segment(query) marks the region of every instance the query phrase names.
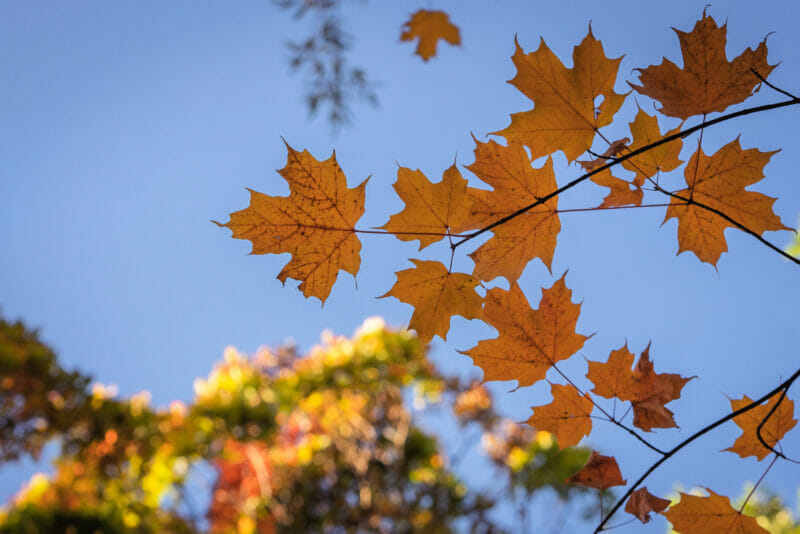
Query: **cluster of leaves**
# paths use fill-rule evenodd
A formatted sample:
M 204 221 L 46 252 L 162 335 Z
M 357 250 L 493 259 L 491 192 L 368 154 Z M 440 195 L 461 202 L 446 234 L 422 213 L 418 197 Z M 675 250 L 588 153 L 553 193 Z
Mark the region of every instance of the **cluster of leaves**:
M 61 438 L 53 476 L 37 475 L 0 513 L 0 533 L 67 532 L 139 533 L 358 532 L 452 532 L 460 520 L 472 525 L 473 532 L 505 532 L 493 511 L 499 501 L 527 500 L 537 490 L 550 487 L 564 500 L 584 491 L 562 482 L 589 457 L 585 449 L 560 450 L 551 434 L 521 428 L 497 413 L 487 389 L 443 377 L 431 366 L 418 339 L 409 332 L 391 332 L 377 319 L 368 320 L 353 339 L 329 337 L 304 358 L 291 349 L 263 350 L 248 358 L 229 347 L 208 378 L 196 380 L 193 403 L 172 402 L 167 409 L 153 409 L 145 392 L 120 401 L 111 387 L 88 385 L 88 378 L 61 370 L 49 349 L 22 325 L 0 321 L 0 355 L 4 364 L 1 414 L 8 427 L 18 429 L 0 441 L 0 452 L 6 460 L 26 452 L 37 455 L 48 438 Z M 425 402 L 447 403 L 459 425 L 480 428 L 486 454 L 504 485 L 498 494 L 467 487 L 455 474 L 447 454 L 436 438 L 417 424 L 406 404 L 410 388 Z M 204 522 L 191 507 L 199 495 L 196 467 L 211 464 L 218 472 Z
M 559 196 L 589 180 L 610 190 L 599 205 L 576 210 L 666 207 L 664 221 L 677 218 L 678 252 L 691 251 L 702 261 L 715 266 L 727 246 L 724 233 L 727 228 L 742 229 L 783 256 L 798 261 L 763 238 L 765 231 L 788 230 L 771 208 L 776 199 L 746 189 L 764 178 L 764 167 L 775 153 L 742 147 L 737 137 L 709 156 L 702 148 L 703 129 L 739 116 L 799 104 L 800 99 L 765 81 L 775 66 L 768 63 L 766 40 L 729 61 L 726 54 L 726 29 L 705 12 L 691 32 L 677 31 L 683 58 L 682 68 L 666 58 L 660 64 L 641 69 L 633 90 L 656 101 L 662 118 L 681 121 L 664 134 L 658 117 L 639 109 L 630 125 L 630 137 L 612 141 L 604 133 L 629 96 L 615 92 L 621 58 L 609 59 L 591 30 L 573 52 L 573 67 L 566 67 L 542 40 L 537 50 L 526 53 L 518 43 L 512 59 L 518 74 L 509 82 L 533 102 L 533 109 L 512 114 L 510 126 L 495 133 L 506 143 L 476 141 L 474 162 L 465 168 L 490 189 L 472 186 L 454 163 L 435 184 L 420 171 L 400 167 L 394 189 L 406 205 L 377 231 L 355 227 L 364 211 L 366 181 L 351 189 L 334 155 L 322 162 L 287 145 L 288 163 L 279 172 L 291 187 L 289 197 L 272 197 L 251 190 L 250 207 L 232 214 L 225 226 L 233 231 L 233 238 L 251 240 L 254 254 L 291 252 L 292 258 L 277 277 L 298 279 L 303 295 L 326 301 L 340 269 L 355 276 L 360 266 L 360 233 L 393 235 L 404 241 L 418 240 L 422 249 L 446 238 L 450 246 L 450 263 L 411 258 L 414 267 L 396 272 L 397 283 L 385 294 L 415 307 L 409 323 L 423 342 L 446 337 L 453 315 L 485 321 L 499 332 L 496 338 L 482 341 L 465 352 L 484 372 L 484 380 L 516 380 L 521 388 L 551 377 L 563 383 L 551 383 L 552 403 L 534 407 L 529 425 L 553 433 L 562 447 L 574 445 L 590 433 L 596 416 L 624 429 L 661 457 L 626 492 L 600 523 L 598 532 L 625 501 L 627 510 L 646 523 L 649 511 L 664 512 L 670 502 L 650 495 L 642 483 L 652 471 L 688 443 L 731 418 L 744 432 L 728 450 L 742 456 L 785 458 L 778 441 L 795 425 L 794 404 L 785 395 L 800 371 L 756 402 L 746 397 L 731 401 L 732 412 L 669 450 L 660 450 L 624 421 L 604 406 L 604 399 L 630 403 L 633 427 L 644 432 L 678 426 L 667 404 L 679 398 L 689 378 L 655 371 L 648 345 L 634 366 L 634 354 L 625 346 L 611 351 L 607 361 L 589 361 L 585 387 L 557 366 L 580 350 L 588 337 L 575 331 L 580 312 L 563 275 L 542 292 L 537 308 L 533 308 L 517 282 L 526 266 L 537 258 L 550 269 L 561 225 L 560 211 Z M 727 498 L 711 492 L 708 497 L 687 496 L 664 513 L 679 532 L 743 531 L 760 533 L 754 520 L 732 508 Z M 602 490 L 625 483 L 613 458 L 596 453 L 571 482 Z M 748 99 L 764 83 L 790 99 L 774 103 L 708 118 Z M 557 151 L 586 172 L 559 188 L 552 160 Z M 469 255 L 475 264 L 472 273 L 452 272 L 453 257 L 460 247 L 492 234 Z M 684 138 L 699 131 L 696 147 L 684 147 Z M 485 285 L 505 277 L 509 290 Z M 683 184 L 669 186 L 683 165 Z M 692 151 L 685 163 L 679 159 L 684 148 Z M 652 196 L 663 198 L 666 203 L 644 202 Z

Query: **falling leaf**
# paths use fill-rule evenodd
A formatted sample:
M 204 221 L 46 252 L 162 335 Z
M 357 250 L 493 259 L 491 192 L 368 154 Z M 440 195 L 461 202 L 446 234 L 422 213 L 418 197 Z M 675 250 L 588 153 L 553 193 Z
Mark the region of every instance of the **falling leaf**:
M 690 33 L 675 29 L 679 39 L 683 60 L 682 69 L 666 58 L 658 65 L 640 69 L 639 81 L 641 85 L 630 84 L 635 90 L 660 102 L 663 106 L 659 111 L 665 115 L 686 119 L 692 116 L 724 111 L 730 106 L 744 101 L 756 91 L 761 82 L 752 71 L 753 69 L 766 79 L 775 66 L 767 64 L 767 53 L 766 38 L 755 50 L 748 48 L 732 61 L 728 61 L 726 54 L 726 25 L 718 27 L 713 18 L 705 13 Z
M 672 525 L 674 530 L 680 534 L 765 534 L 769 531 L 759 526 L 755 518 L 744 515 L 731 506 L 729 498 L 717 494 L 706 488 L 710 495 L 706 497 L 680 493 L 681 501 L 663 514 Z
M 398 239 L 405 241 L 419 240 L 421 249 L 444 238 L 450 228 L 462 226 L 470 211 L 470 202 L 467 196 L 467 180 L 463 178 L 454 164 L 444 172 L 443 179 L 437 183 L 431 183 L 422 172 L 402 167 L 398 169 L 397 181 L 393 187 L 405 204 L 405 208 L 400 212 L 391 216 L 389 220 L 382 228 L 395 234 Z
M 634 185 L 641 187 L 647 179 L 655 176 L 660 172 L 669 172 L 679 167 L 682 162 L 678 157 L 683 146 L 683 141 L 679 138 L 622 161 L 621 166 L 637 174 L 633 181 Z M 674 129 L 661 134 L 657 118 L 646 113 L 640 108 L 634 120 L 629 125 L 634 142 L 628 147 L 631 152 L 652 144 L 662 138 L 673 135 L 680 131 L 680 125 Z
M 634 515 L 643 523 L 649 522 L 650 518 L 650 512 L 662 513 L 670 504 L 669 500 L 660 498 L 650 494 L 646 487 L 642 487 L 632 492 L 625 506 L 625 511 Z
M 450 324 L 450 320 L 453 315 L 460 315 L 468 319 L 481 319 L 483 315 L 481 307 L 482 299 L 475 289 L 479 282 L 475 277 L 462 273 L 451 273 L 441 262 L 411 259 L 414 268 L 396 272 L 397 281 L 390 291 L 380 297 L 395 296 L 398 300 L 412 305 L 415 309 L 408 326 L 416 331 L 422 342 L 429 342 L 436 334 L 445 340 Z
M 771 209 L 776 199 L 744 189 L 764 178 L 763 169 L 775 151 L 763 153 L 757 149 L 742 149 L 738 138 L 721 148 L 711 156 L 707 156 L 701 149 L 694 153 L 686 166 L 685 179 L 688 188 L 674 193 L 682 198 L 693 200 L 722 212 L 759 235 L 770 230 L 790 230 Z M 727 244 L 723 233 L 726 228 L 735 226 L 715 213 L 673 197 L 666 212 L 665 222 L 673 217 L 678 219 L 678 253 L 688 250 L 694 252 L 700 260 L 715 265 L 721 253 L 727 251 Z
M 511 114 L 511 125 L 497 133 L 505 137 L 509 143 L 516 141 L 529 147 L 533 159 L 562 150 L 569 161 L 573 161 L 592 146 L 594 136 L 598 129 L 611 123 L 614 115 L 620 108 L 626 96 L 613 92 L 621 57 L 614 59 L 606 58 L 601 42 L 594 37 L 590 28 L 586 38 L 573 50 L 573 68 L 567 68 L 542 40 L 537 51 L 526 54 L 515 40 L 516 50 L 512 58 L 517 70 L 516 76 L 509 82 L 534 102 L 534 110 Z M 598 97 L 603 97 L 602 103 L 596 109 L 595 102 Z
M 577 445 L 583 436 L 588 436 L 592 428 L 591 413 L 594 406 L 590 397 L 585 394 L 580 394 L 576 388 L 567 385 L 551 384 L 552 402 L 548 405 L 533 407 L 533 415 L 528 419 L 527 423 L 538 430 L 543 430 L 554 434 L 561 449 Z
M 567 479 L 567 482 L 581 485 L 598 489 L 606 489 L 614 486 L 625 485 L 626 481 L 622 477 L 619 467 L 616 461 L 613 457 L 601 455 L 593 450 L 586 465 L 579 471 Z
M 632 403 L 634 415 L 633 425 L 648 432 L 655 428 L 665 428 L 676 427 L 672 412 L 664 405 L 680 397 L 682 388 L 692 378 L 686 378 L 670 373 L 655 373 L 652 363 L 649 358 L 649 345 L 642 353 L 634 369 L 631 369 L 634 357 L 625 344 L 622 348 L 611 352 L 606 362 L 589 362 L 587 377 L 595 386 L 592 392 L 605 398 L 615 398 Z
M 420 10 L 411 15 L 410 19 L 404 24 L 401 36 L 401 41 L 411 41 L 420 38 L 415 53 L 425 61 L 436 55 L 438 40 L 442 39 L 452 45 L 460 46 L 461 42 L 459 28 L 450 22 L 448 15 L 442 11 Z
M 552 160 L 548 158 L 543 167 L 538 169 L 531 166 L 531 161 L 522 145 L 514 142 L 505 147 L 493 141 L 482 143 L 476 140 L 475 162 L 466 167 L 494 190 L 489 191 L 475 188 L 467 188 L 471 204 L 469 217 L 457 231 L 482 228 L 533 203 L 557 189 Z M 528 262 L 537 257 L 550 269 L 560 227 L 560 223 L 557 211 L 557 196 L 493 229 L 493 237 L 469 255 L 475 263 L 473 274 L 486 282 L 502 275 L 511 282 L 518 280 Z
M 529 386 L 544 378 L 548 369 L 559 361 L 568 358 L 582 347 L 587 337 L 575 332 L 576 325 L 580 312 L 580 304 L 571 303 L 571 290 L 565 286 L 565 274 L 551 288 L 543 289 L 538 309 L 532 309 L 520 288 L 514 283 L 508 291 L 498 288 L 490 289 L 485 299 L 483 319 L 499 332 L 498 338 L 480 341 L 477 346 L 465 352 L 484 373 L 483 380 L 517 380 L 520 387 Z
M 291 261 L 279 272 L 278 278 L 283 284 L 288 277 L 301 281 L 299 288 L 306 297 L 314 296 L 325 302 L 340 270 L 356 275 L 360 267 L 361 244 L 355 233 L 355 225 L 364 212 L 365 190 L 366 180 L 353 189 L 347 188 L 346 178 L 335 158 L 335 152 L 325 161 L 319 162 L 306 150 L 300 153 L 287 144 L 287 165 L 278 171 L 289 184 L 291 194 L 287 197 L 273 197 L 251 190 L 250 207 L 231 214 L 229 222 L 224 224 L 216 223 L 233 231 L 233 238 L 250 240 L 253 246 L 251 254 L 271 254 L 292 253 Z
M 737 416 L 733 420 L 743 431 L 732 446 L 724 450 L 734 452 L 743 458 L 754 456 L 760 461 L 770 454 L 770 450 L 765 447 L 758 438 L 757 433 L 758 427 L 778 401 L 781 393 L 777 393 L 765 403 Z M 761 436 L 769 446 L 774 447 L 783 436 L 797 424 L 797 420 L 793 418 L 794 412 L 794 402 L 785 397 L 776 410 L 762 427 Z M 745 396 L 737 400 L 731 399 L 731 410 L 735 411 L 744 407 L 753 401 Z

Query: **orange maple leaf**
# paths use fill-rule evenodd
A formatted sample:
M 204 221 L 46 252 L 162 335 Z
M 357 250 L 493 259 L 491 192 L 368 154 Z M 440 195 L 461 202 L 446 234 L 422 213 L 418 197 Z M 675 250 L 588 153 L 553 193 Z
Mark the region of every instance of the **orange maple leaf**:
M 592 429 L 591 413 L 594 407 L 592 400 L 588 395 L 579 393 L 577 389 L 569 385 L 551 384 L 552 402 L 547 405 L 532 407 L 533 415 L 528 419 L 527 423 L 538 430 L 544 430 L 555 435 L 560 449 L 577 445 L 583 436 L 588 436 Z
M 364 212 L 365 190 L 367 179 L 355 188 L 347 188 L 346 177 L 336 161 L 335 152 L 325 161 L 318 161 L 306 150 L 300 153 L 287 144 L 287 165 L 278 171 L 289 184 L 291 194 L 287 197 L 273 197 L 251 190 L 250 207 L 230 214 L 230 221 L 224 224 L 214 222 L 233 231 L 232 238 L 250 240 L 253 244 L 251 254 L 292 253 L 292 258 L 276 277 L 283 283 L 290 278 L 301 281 L 299 288 L 306 297 L 314 296 L 325 302 L 340 270 L 356 275 L 360 267 L 361 242 L 355 234 L 355 225 Z
M 517 380 L 520 387 L 532 385 L 545 377 L 548 369 L 559 361 L 568 358 L 582 347 L 588 337 L 574 332 L 580 312 L 580 304 L 571 303 L 571 290 L 565 286 L 565 273 L 551 288 L 543 289 L 538 309 L 532 309 L 520 288 L 514 283 L 508 291 L 498 288 L 492 289 L 486 294 L 483 319 L 498 330 L 499 336 L 494 339 L 480 341 L 475 347 L 463 353 L 471 357 L 476 365 L 484 371 L 483 381 L 498 380 Z
M 411 15 L 410 19 L 404 24 L 401 36 L 401 41 L 409 41 L 420 38 L 415 53 L 425 61 L 436 55 L 438 40 L 442 39 L 452 45 L 459 46 L 461 42 L 459 28 L 450 22 L 448 15 L 442 11 L 434 11 L 421 9 Z
M 643 523 L 649 522 L 650 518 L 650 512 L 662 513 L 670 504 L 669 500 L 660 498 L 650 494 L 646 487 L 642 487 L 632 492 L 625 506 L 625 511 L 634 515 Z
M 410 259 L 416 268 L 396 272 L 397 281 L 390 291 L 380 297 L 394 296 L 402 302 L 410 304 L 415 308 L 409 323 L 410 328 L 415 329 L 420 339 L 427 343 L 437 334 L 444 340 L 449 329 L 450 320 L 453 315 L 460 315 L 468 319 L 479 319 L 483 317 L 481 296 L 474 290 L 480 281 L 465 273 L 450 273 L 441 262 Z
M 680 493 L 681 501 L 663 514 L 672 525 L 674 530 L 681 534 L 766 534 L 768 531 L 761 527 L 753 517 L 746 516 L 732 507 L 729 498 L 717 494 L 706 488 L 710 495 L 706 497 Z
M 678 157 L 683 146 L 683 141 L 679 138 L 656 147 L 622 162 L 621 165 L 626 169 L 636 173 L 633 183 L 638 187 L 642 186 L 646 179 L 653 177 L 659 172 L 669 172 L 679 167 L 682 162 Z M 657 118 L 648 114 L 640 108 L 634 120 L 629 125 L 633 140 L 628 149 L 634 151 L 651 144 L 659 139 L 673 135 L 680 131 L 681 125 L 662 134 L 659 127 Z
M 599 185 L 610 188 L 610 190 L 599 207 L 603 208 L 608 207 L 614 207 L 632 205 L 638 206 L 642 204 L 643 194 L 641 188 L 626 180 L 613 176 L 609 168 L 590 177 L 591 181 Z
M 631 369 L 634 357 L 626 345 L 612 352 L 606 362 L 598 362 L 590 361 L 588 365 L 589 369 L 586 376 L 595 386 L 592 392 L 605 398 L 615 398 L 632 403 L 634 415 L 633 425 L 648 432 L 655 428 L 665 428 L 676 427 L 672 412 L 664 405 L 680 397 L 681 389 L 692 378 L 685 378 L 676 374 L 664 373 L 658 374 L 654 372 L 653 365 L 649 358 L 649 345 L 642 353 L 634 369 Z
M 399 167 L 397 181 L 393 186 L 396 192 L 405 203 L 405 208 L 400 212 L 391 216 L 388 222 L 380 227 L 395 234 L 398 239 L 405 241 L 420 240 L 420 250 L 442 239 L 453 228 L 462 226 L 470 212 L 471 203 L 467 195 L 467 180 L 463 178 L 454 164 L 444 172 L 442 181 L 432 184 L 421 171 Z
M 757 434 L 758 427 L 778 401 L 781 393 L 776 393 L 768 402 L 737 416 L 733 420 L 743 431 L 731 447 L 723 450 L 734 452 L 743 458 L 754 456 L 760 461 L 770 454 L 770 450 L 765 447 L 758 439 Z M 774 447 L 783 436 L 797 424 L 797 420 L 793 418 L 794 412 L 794 402 L 785 397 L 780 405 L 763 426 L 761 430 L 761 436 L 769 446 Z M 745 396 L 737 400 L 731 399 L 731 409 L 735 411 L 751 403 L 751 399 Z
M 491 191 L 469 187 L 468 194 L 471 203 L 469 215 L 462 226 L 456 228 L 457 232 L 484 227 L 534 202 L 557 189 L 552 160 L 548 158 L 544 166 L 538 169 L 531 166 L 531 161 L 522 145 L 513 141 L 506 147 L 493 141 L 483 143 L 476 140 L 475 162 L 466 167 L 483 181 L 493 187 Z M 557 211 L 557 196 L 492 230 L 494 236 L 469 255 L 475 263 L 473 274 L 486 282 L 502 275 L 511 282 L 518 280 L 528 262 L 537 257 L 550 269 L 560 227 L 560 222 Z
M 616 461 L 613 457 L 601 455 L 593 450 L 587 463 L 582 469 L 567 479 L 567 482 L 581 485 L 598 489 L 606 489 L 614 486 L 625 485 L 626 481 L 622 477 L 619 467 Z
M 738 137 L 709 157 L 699 148 L 692 156 L 685 168 L 685 180 L 688 188 L 674 193 L 682 198 L 691 199 L 725 214 L 759 235 L 770 230 L 790 230 L 771 209 L 776 199 L 744 189 L 764 178 L 763 168 L 776 151 L 762 152 L 757 149 L 742 149 Z M 678 218 L 678 254 L 689 249 L 702 261 L 715 265 L 721 253 L 727 251 L 727 244 L 723 233 L 726 228 L 735 226 L 727 220 L 708 210 L 672 196 L 664 221 L 674 218 Z
M 567 68 L 547 46 L 542 39 L 537 51 L 526 54 L 515 40 L 516 50 L 512 58 L 517 70 L 516 76 L 509 82 L 534 102 L 534 110 L 511 114 L 511 125 L 497 133 L 503 136 L 510 142 L 517 141 L 529 147 L 533 159 L 562 150 L 569 161 L 573 161 L 592 146 L 595 133 L 602 127 L 611 123 L 614 115 L 620 108 L 626 96 L 613 92 L 621 57 L 612 60 L 606 57 L 600 41 L 594 38 L 590 27 L 587 35 L 573 51 L 573 68 Z M 597 110 L 594 103 L 600 95 L 604 99 Z
M 658 65 L 639 70 L 639 81 L 641 85 L 630 84 L 635 90 L 660 102 L 663 106 L 659 111 L 666 115 L 686 119 L 692 116 L 724 111 L 729 106 L 742 102 L 758 90 L 761 82 L 753 70 L 766 78 L 776 66 L 767 64 L 766 38 L 755 50 L 748 48 L 732 61 L 728 61 L 726 54 L 726 25 L 718 27 L 712 17 L 703 12 L 703 16 L 689 33 L 674 29 L 679 39 L 684 63 L 683 70 L 666 58 Z

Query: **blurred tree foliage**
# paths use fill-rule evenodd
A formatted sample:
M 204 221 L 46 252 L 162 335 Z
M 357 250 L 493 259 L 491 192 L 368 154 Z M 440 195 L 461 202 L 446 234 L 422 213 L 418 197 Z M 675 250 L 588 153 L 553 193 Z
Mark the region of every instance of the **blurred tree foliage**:
M 409 332 L 387 330 L 379 319 L 368 320 L 352 339 L 330 337 L 303 358 L 292 349 L 262 350 L 248 358 L 231 347 L 206 379 L 195 380 L 195 399 L 188 404 L 177 401 L 162 409 L 152 407 L 147 392 L 119 400 L 111 387 L 90 384 L 88 377 L 61 369 L 52 351 L 22 324 L 0 320 L 0 455 L 8 462 L 26 453 L 37 457 L 47 441 L 53 440 L 60 448 L 52 475 L 37 474 L 0 512 L 0 533 L 117 533 L 430 532 L 506 532 L 508 513 L 497 513 L 498 507 L 517 505 L 523 516 L 534 493 L 546 488 L 565 501 L 586 490 L 562 482 L 585 463 L 589 452 L 580 448 L 560 451 L 552 436 L 509 421 L 496 413 L 490 393 L 481 386 L 443 377 L 431 365 L 420 342 Z M 471 488 L 461 481 L 439 440 L 415 422 L 415 413 L 408 406 L 411 392 L 428 406 L 448 407 L 465 446 L 469 428 L 479 429 L 485 454 L 497 470 L 491 491 Z M 210 496 L 204 496 L 192 473 L 212 465 L 217 477 Z M 192 501 L 210 502 L 204 512 L 194 511 Z
M 272 0 L 276 5 L 285 10 L 291 11 L 296 19 L 312 19 L 312 31 L 305 39 L 288 41 L 287 45 L 290 55 L 289 61 L 293 70 L 300 70 L 305 73 L 307 86 L 305 96 L 311 115 L 321 108 L 327 108 L 328 118 L 334 128 L 348 122 L 351 114 L 351 101 L 356 100 L 364 100 L 376 106 L 375 82 L 369 79 L 365 71 L 360 67 L 351 66 L 348 60 L 348 54 L 354 39 L 344 28 L 338 12 L 340 2 L 336 0 Z

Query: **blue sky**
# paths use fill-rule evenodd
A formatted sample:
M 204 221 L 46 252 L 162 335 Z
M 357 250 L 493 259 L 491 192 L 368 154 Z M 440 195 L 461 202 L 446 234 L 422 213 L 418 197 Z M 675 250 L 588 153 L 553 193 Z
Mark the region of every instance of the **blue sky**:
M 417 246 L 381 236 L 363 236 L 362 266 L 356 282 L 343 272 L 324 307 L 274 278 L 289 257 L 247 256 L 251 246 L 210 223 L 248 205 L 246 186 L 272 195 L 288 193 L 276 170 L 286 163 L 282 139 L 323 159 L 334 149 L 351 186 L 370 176 L 363 227 L 379 226 L 403 206 L 392 190 L 397 164 L 420 169 L 435 181 L 452 162 L 472 163 L 472 132 L 480 139 L 508 125 L 510 113 L 530 109 L 532 103 L 505 81 L 513 78 L 514 35 L 526 51 L 536 49 L 540 36 L 570 66 L 572 49 L 586 34 L 589 22 L 611 58 L 624 55 L 617 90 L 624 93 L 637 68 L 659 63 L 663 55 L 681 63 L 673 27 L 688 31 L 701 14 L 705 1 L 635 2 L 428 1 L 424 2 L 347 2 L 342 18 L 356 40 L 350 59 L 379 81 L 379 107 L 355 106 L 353 123 L 334 137 L 323 115 L 310 119 L 303 98 L 303 78 L 290 72 L 284 42 L 309 28 L 264 0 L 219 3 L 193 0 L 52 3 L 8 0 L 0 4 L 0 117 L 0 211 L 5 222 L 0 259 L 0 305 L 5 316 L 36 326 L 67 367 L 78 367 L 127 395 L 147 388 L 158 404 L 191 397 L 193 377 L 205 375 L 227 344 L 248 351 L 294 339 L 302 350 L 311 347 L 325 328 L 348 335 L 368 316 L 380 315 L 396 326 L 406 325 L 412 308 L 393 299 L 375 299 L 394 284 L 394 272 L 410 267 L 407 258 L 447 259 L 444 243 L 417 253 Z M 653 440 L 665 448 L 729 409 L 727 397 L 758 396 L 792 373 L 797 365 L 798 268 L 741 232 L 727 230 L 729 250 L 714 269 L 687 253 L 677 256 L 676 221 L 661 225 L 663 208 L 565 214 L 551 275 L 538 259 L 529 265 L 519 283 L 535 306 L 540 291 L 568 269 L 567 283 L 583 306 L 578 332 L 595 334 L 580 354 L 596 361 L 626 342 L 638 353 L 652 339 L 656 370 L 699 376 L 671 406 L 682 429 L 657 432 Z M 774 210 L 791 227 L 800 215 L 800 182 L 796 179 L 799 109 L 789 108 L 731 122 L 706 132 L 703 146 L 708 154 L 739 135 L 744 148 L 782 149 L 766 167 L 767 178 L 752 188 L 779 199 Z M 728 55 L 733 56 L 769 36 L 770 62 L 780 64 L 769 79 L 788 90 L 800 91 L 796 3 L 785 1 L 762 6 L 732 0 L 708 8 L 718 22 L 728 21 Z M 758 478 L 764 466 L 720 450 L 730 446 L 739 431 L 727 425 L 668 462 L 647 484 L 653 493 L 667 494 L 677 485 L 705 485 L 722 494 L 739 496 L 743 482 Z M 440 45 L 438 56 L 425 64 L 413 54 L 414 45 L 398 42 L 401 24 L 418 8 L 444 9 L 461 29 L 462 48 Z M 482 323 L 455 318 L 446 342 L 434 341 L 431 356 L 448 372 L 480 377 L 468 358 L 456 352 L 496 334 Z M 588 444 L 616 457 L 629 481 L 655 459 L 635 442 L 611 428 L 595 432 Z M 549 387 L 545 383 L 510 394 L 513 383 L 493 384 L 509 417 L 527 420 L 530 406 L 549 402 Z M 766 481 L 794 504 L 800 472 L 797 466 L 779 462 Z M 561 207 L 596 206 L 605 190 L 589 185 L 561 196 Z M 651 110 L 652 101 L 632 94 L 608 137 L 624 137 L 638 103 Z M 7 465 L 0 473 L 0 497 L 5 499 L 31 471 Z M 558 183 L 564 184 L 580 172 L 556 157 Z M 764 88 L 747 105 L 778 101 L 781 96 Z M 582 358 L 574 357 L 566 368 L 578 377 L 586 367 Z M 800 456 L 798 431 L 784 441 L 786 449 Z M 791 240 L 788 231 L 765 236 L 782 247 Z M 471 271 L 471 260 L 457 256 L 455 269 Z M 663 532 L 663 521 L 653 527 L 632 530 Z

